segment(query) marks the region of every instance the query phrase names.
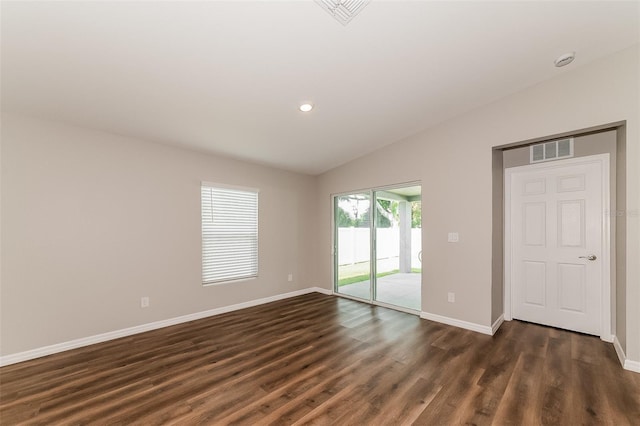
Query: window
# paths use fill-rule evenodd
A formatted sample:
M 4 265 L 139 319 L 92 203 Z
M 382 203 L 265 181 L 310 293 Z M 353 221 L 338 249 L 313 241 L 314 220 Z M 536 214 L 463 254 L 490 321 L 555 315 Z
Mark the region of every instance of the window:
M 235 280 L 257 277 L 258 273 L 258 190 L 254 189 L 232 187 L 214 184 L 202 183 L 201 191 L 202 225 L 202 252 L 203 284 L 211 284 Z

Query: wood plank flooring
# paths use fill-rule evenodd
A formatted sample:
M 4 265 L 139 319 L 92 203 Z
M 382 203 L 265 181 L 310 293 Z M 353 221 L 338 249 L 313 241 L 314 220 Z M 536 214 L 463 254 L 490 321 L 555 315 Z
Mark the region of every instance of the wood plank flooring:
M 415 316 L 332 296 L 311 294 L 78 349 L 10 366 L 0 369 L 0 424 L 26 424 L 157 424 L 272 425 L 307 424 L 332 425 L 444 425 L 459 424 L 572 425 L 587 424 L 640 425 L 640 374 L 622 370 L 612 346 L 595 337 L 514 321 L 507 323 L 492 337 L 424 320 Z

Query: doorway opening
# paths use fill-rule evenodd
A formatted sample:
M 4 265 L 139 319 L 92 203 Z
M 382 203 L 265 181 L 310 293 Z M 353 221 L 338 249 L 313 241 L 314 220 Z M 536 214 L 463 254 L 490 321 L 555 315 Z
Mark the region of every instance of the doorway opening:
M 422 236 L 421 231 L 421 185 L 415 183 L 402 186 L 387 187 L 337 195 L 333 197 L 334 217 L 334 293 L 340 295 L 417 314 L 421 309 Z
M 505 209 L 506 194 L 505 181 L 506 169 L 515 167 L 531 165 L 531 145 L 570 137 L 575 140 L 573 156 L 577 162 L 589 156 L 605 154 L 609 156 L 608 186 L 605 182 L 602 189 L 609 192 L 609 200 L 603 202 L 600 222 L 604 239 L 603 254 L 590 260 L 594 253 L 577 253 L 581 266 L 570 265 L 574 261 L 558 261 L 561 265 L 552 265 L 555 276 L 547 276 L 569 289 L 571 282 L 577 292 L 579 279 L 569 281 L 569 277 L 580 278 L 598 262 L 602 261 L 604 289 L 601 299 L 604 303 L 598 320 L 601 325 L 599 334 L 601 339 L 612 343 L 617 335 L 626 336 L 626 317 L 625 302 L 626 284 L 624 272 L 626 268 L 626 216 L 620 212 L 626 212 L 626 199 L 624 191 L 617 191 L 626 183 L 626 129 L 624 121 L 500 146 L 492 147 L 493 180 L 492 275 L 491 295 L 492 299 L 491 319 L 497 329 L 502 321 L 514 318 L 512 308 L 514 300 L 507 282 L 509 241 L 505 238 L 508 226 Z M 547 225 L 557 228 L 549 236 L 558 242 L 557 221 L 569 219 L 572 207 L 577 219 L 582 210 L 581 203 L 575 203 L 576 198 L 567 194 L 576 193 L 558 185 L 568 185 L 569 180 L 555 178 L 547 182 L 550 187 L 560 188 L 562 193 L 558 197 L 568 196 L 567 200 L 556 200 L 556 213 Z M 531 286 L 535 281 L 533 271 L 537 266 L 541 272 L 542 266 L 527 258 L 530 282 L 524 284 Z M 578 310 L 571 300 L 563 300 L 566 310 Z M 615 344 L 619 357 L 624 350 L 624 342 Z M 529 304 L 534 300 L 534 286 L 529 289 Z M 527 204 L 527 208 L 534 218 L 535 206 Z M 536 182 L 529 184 L 529 192 L 533 191 Z M 522 191 L 521 182 L 515 186 Z M 558 291 L 557 284 L 551 291 Z M 565 217 L 557 216 L 564 211 Z M 518 219 L 524 219 L 520 213 Z M 522 287 L 517 290 L 522 294 Z

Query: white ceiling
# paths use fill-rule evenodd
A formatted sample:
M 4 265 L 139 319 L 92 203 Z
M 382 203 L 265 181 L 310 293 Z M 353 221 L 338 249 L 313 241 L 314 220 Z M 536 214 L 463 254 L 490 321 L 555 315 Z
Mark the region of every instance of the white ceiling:
M 75 123 L 79 125 L 225 155 L 316 175 L 457 115 L 635 44 L 639 42 L 639 2 L 420 2 L 372 0 L 350 24 L 343 26 L 313 1 L 143 2 L 2 2 L 2 105 L 5 110 Z M 554 68 L 553 61 L 559 54 L 574 50 L 578 53 L 574 63 L 563 69 Z M 301 113 L 297 108 L 301 101 L 312 101 L 317 107 L 310 113 Z

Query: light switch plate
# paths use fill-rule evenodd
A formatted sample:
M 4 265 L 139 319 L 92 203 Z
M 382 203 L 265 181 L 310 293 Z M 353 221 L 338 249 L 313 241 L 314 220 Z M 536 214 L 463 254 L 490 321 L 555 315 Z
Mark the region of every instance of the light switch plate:
M 451 232 L 449 233 L 448 234 L 448 242 L 454 242 L 452 243 L 459 242 L 459 234 L 456 232 Z

